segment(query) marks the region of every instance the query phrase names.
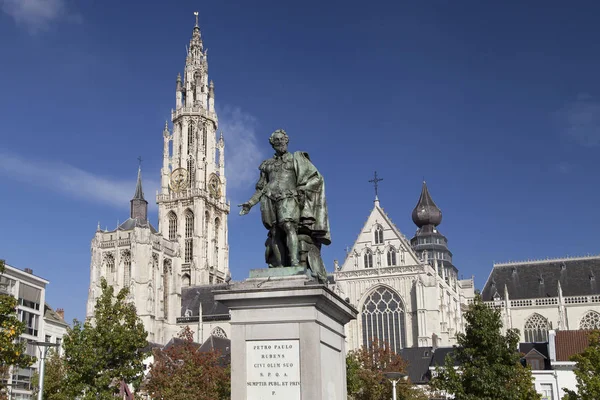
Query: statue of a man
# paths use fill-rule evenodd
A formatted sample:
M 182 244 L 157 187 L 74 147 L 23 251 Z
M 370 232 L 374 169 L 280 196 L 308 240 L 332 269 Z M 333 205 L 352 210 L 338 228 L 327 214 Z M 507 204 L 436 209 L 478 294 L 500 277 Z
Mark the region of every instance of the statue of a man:
M 289 138 L 284 130 L 277 130 L 271 134 L 269 141 L 275 151 L 274 156 L 262 162 L 259 167 L 260 177 L 256 186 L 256 191 L 249 201 L 240 205 L 240 215 L 246 215 L 253 206 L 260 202 L 263 225 L 269 230 L 266 246 L 266 261 L 269 267 L 278 267 L 289 266 L 293 267 L 304 266 L 310 269 L 313 275 L 322 281 L 326 279 L 326 271 L 320 255 L 321 245 L 331 243 L 323 178 L 311 161 L 307 153 L 301 152 L 290 153 L 287 149 Z

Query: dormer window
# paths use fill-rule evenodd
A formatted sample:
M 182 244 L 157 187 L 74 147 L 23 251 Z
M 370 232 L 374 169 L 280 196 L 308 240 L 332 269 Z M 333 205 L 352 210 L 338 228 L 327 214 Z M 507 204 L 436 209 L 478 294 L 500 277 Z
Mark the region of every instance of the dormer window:
M 383 228 L 379 225 L 377 225 L 374 232 L 374 243 L 377 244 L 383 244 Z

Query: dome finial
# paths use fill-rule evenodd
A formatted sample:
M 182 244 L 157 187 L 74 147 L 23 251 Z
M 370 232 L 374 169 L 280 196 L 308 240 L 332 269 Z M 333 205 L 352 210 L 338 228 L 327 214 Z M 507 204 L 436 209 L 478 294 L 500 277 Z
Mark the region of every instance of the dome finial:
M 425 180 L 423 180 L 422 191 L 419 200 L 412 213 L 412 220 L 418 228 L 428 225 L 438 226 L 442 220 L 442 213 L 433 200 L 430 195 Z

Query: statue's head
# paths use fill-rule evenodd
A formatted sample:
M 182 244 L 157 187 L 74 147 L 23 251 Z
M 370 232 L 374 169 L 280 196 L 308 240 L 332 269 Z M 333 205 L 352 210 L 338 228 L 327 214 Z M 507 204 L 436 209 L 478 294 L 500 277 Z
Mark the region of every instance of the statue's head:
M 287 146 L 289 142 L 289 137 L 283 129 L 278 129 L 271 134 L 269 141 L 273 148 L 275 150 L 279 153 L 283 153 L 287 151 Z

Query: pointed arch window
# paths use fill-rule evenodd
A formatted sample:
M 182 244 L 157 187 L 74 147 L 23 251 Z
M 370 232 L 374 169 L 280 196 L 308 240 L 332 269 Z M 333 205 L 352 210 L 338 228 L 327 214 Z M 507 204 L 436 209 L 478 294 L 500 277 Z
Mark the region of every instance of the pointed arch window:
M 220 219 L 217 217 L 214 222 L 214 260 L 213 265 L 217 266 L 218 265 L 219 257 L 219 239 L 220 223 Z
M 374 232 L 374 243 L 377 244 L 383 244 L 383 227 L 382 229 L 381 225 L 377 225 Z
M 190 276 L 191 275 L 187 274 L 188 273 L 182 275 L 182 280 L 181 285 L 182 287 L 186 287 L 190 286 L 191 281 Z
M 188 209 L 185 213 L 185 240 L 184 259 L 186 263 L 191 263 L 193 256 L 193 243 L 194 221 L 194 215 L 192 211 Z
M 112 285 L 115 281 L 114 276 L 116 272 L 115 271 L 115 259 L 113 255 L 114 254 L 108 253 L 105 255 L 105 259 L 106 277 L 108 285 Z
M 127 250 L 122 253 L 124 269 L 124 279 L 123 283 L 124 287 L 128 287 L 130 285 L 131 279 L 131 253 Z
M 600 329 L 600 313 L 593 311 L 588 311 L 582 318 L 580 322 L 580 330 L 595 330 Z
M 367 268 L 373 268 L 373 254 L 371 250 L 369 249 L 367 249 L 364 254 L 363 259 L 364 257 L 364 267 Z
M 364 347 L 370 347 L 375 339 L 382 345 L 390 346 L 390 349 L 398 354 L 402 348 L 406 347 L 406 339 L 405 312 L 403 303 L 398 293 L 388 287 L 379 286 L 366 298 L 361 311 L 362 338 Z
M 387 266 L 395 266 L 397 265 L 396 254 L 396 250 L 392 245 L 387 251 Z
M 168 232 L 169 238 L 170 240 L 174 240 L 176 239 L 177 229 L 177 215 L 173 212 L 171 211 L 168 216 Z
M 194 125 L 195 124 L 191 123 L 188 127 L 187 154 L 193 154 L 194 142 Z
M 189 175 L 188 186 L 191 188 L 195 186 L 195 181 L 196 171 L 195 162 L 193 158 L 189 158 L 187 161 L 187 168 Z
M 525 342 L 531 343 L 532 342 L 548 342 L 548 332 L 551 328 L 551 325 L 548 320 L 539 314 L 535 313 L 525 321 L 524 330 Z

